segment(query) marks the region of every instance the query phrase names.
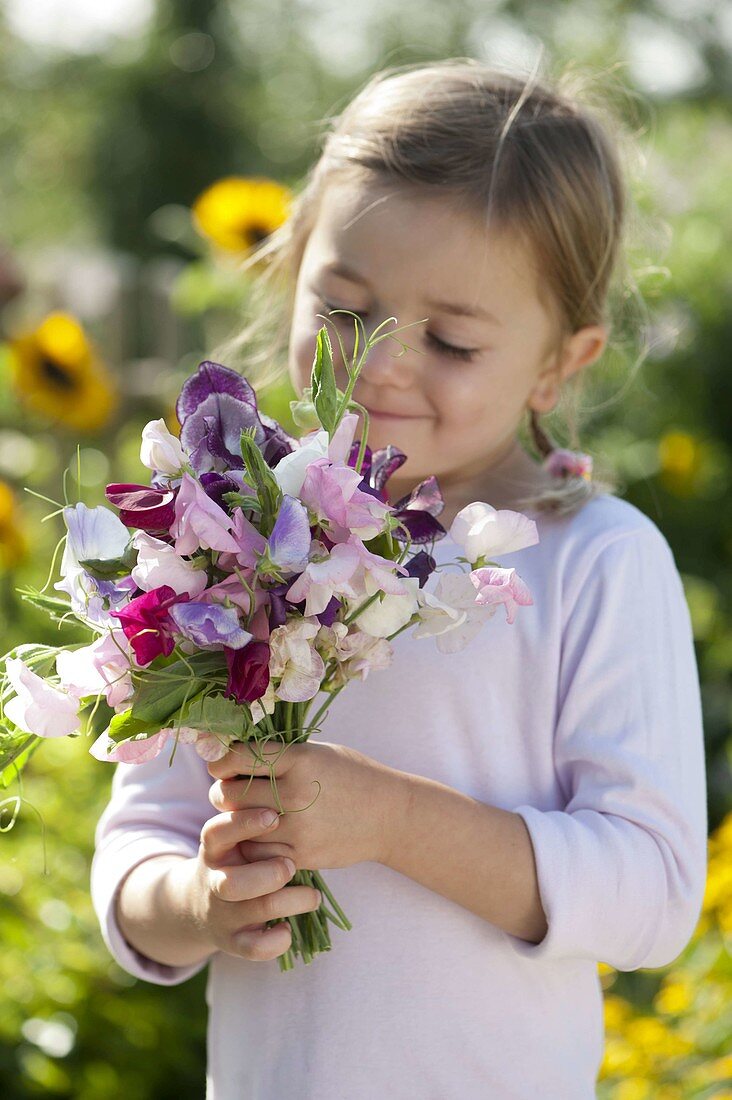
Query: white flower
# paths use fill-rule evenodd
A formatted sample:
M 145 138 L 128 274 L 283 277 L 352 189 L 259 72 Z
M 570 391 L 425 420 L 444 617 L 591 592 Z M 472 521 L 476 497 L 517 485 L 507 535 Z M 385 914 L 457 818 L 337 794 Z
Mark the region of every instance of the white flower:
M 328 432 L 323 429 L 303 438 L 306 439 L 299 448 L 284 456 L 272 471 L 277 482 L 283 493 L 294 497 L 298 496 L 303 483 L 308 465 L 316 459 L 328 457 L 329 441 Z
M 251 715 L 253 723 L 257 724 L 264 718 L 265 714 L 271 715 L 274 711 L 276 702 L 274 684 L 270 681 L 264 694 L 258 699 L 251 702 L 250 707 Z
M 377 599 L 358 614 L 354 621 L 360 630 L 375 638 L 385 638 L 397 631 L 407 623 L 418 608 L 419 578 L 404 577 L 401 582 L 410 590 L 404 595 L 384 594 L 381 600 Z M 365 581 L 368 596 L 379 590 L 374 582 L 367 574 Z M 352 613 L 363 601 L 354 601 L 347 601 L 348 614 Z
M 208 581 L 205 569 L 199 569 L 176 553 L 174 547 L 141 530 L 136 530 L 131 541 L 138 552 L 137 563 L 130 574 L 139 588 L 145 591 L 150 591 L 163 585 L 168 585 L 179 595 L 187 594 L 194 599 L 206 588 Z
M 483 606 L 476 603 L 476 591 L 468 573 L 443 573 L 433 594 L 420 589 L 420 602 L 424 603 L 419 615 L 424 619 L 415 629 L 414 637 L 437 635 L 436 644 L 441 653 L 450 653 L 462 650 L 478 632 L 482 626 L 495 612 L 497 605 Z
M 325 669 L 321 656 L 315 649 L 312 643 L 320 628 L 318 620 L 304 618 L 291 620 L 273 630 L 270 636 L 270 675 L 281 678 L 276 690 L 278 698 L 293 702 L 305 701 L 314 697 L 320 688 Z
M 79 728 L 78 701 L 52 686 L 26 666 L 20 658 L 8 658 L 5 665 L 7 677 L 16 693 L 15 697 L 4 704 L 4 712 L 13 724 L 22 730 L 43 737 L 61 737 L 77 732 Z
M 164 419 L 159 419 L 148 422 L 143 429 L 140 456 L 142 462 L 148 469 L 172 476 L 178 475 L 188 459 L 178 438 L 168 431 Z
M 509 510 L 497 510 L 485 502 L 474 502 L 462 509 L 453 520 L 449 533 L 451 538 L 464 550 L 466 558 L 473 564 L 480 558 L 490 559 L 539 543 L 539 538 L 536 523 L 520 512 Z

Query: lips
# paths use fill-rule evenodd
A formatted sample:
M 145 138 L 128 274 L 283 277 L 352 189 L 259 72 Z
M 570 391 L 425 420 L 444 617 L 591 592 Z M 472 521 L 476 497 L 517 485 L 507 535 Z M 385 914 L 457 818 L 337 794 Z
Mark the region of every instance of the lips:
M 419 419 L 421 418 L 413 414 L 394 412 L 389 412 L 371 408 L 365 406 L 369 415 L 379 418 L 392 419 Z

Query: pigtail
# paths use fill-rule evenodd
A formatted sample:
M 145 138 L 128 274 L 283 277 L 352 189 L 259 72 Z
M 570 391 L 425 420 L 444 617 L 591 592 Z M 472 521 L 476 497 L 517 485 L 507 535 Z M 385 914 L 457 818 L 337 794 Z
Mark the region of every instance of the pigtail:
M 615 487 L 610 483 L 592 478 L 593 458 L 585 452 L 568 450 L 556 443 L 546 429 L 540 424 L 537 412 L 531 408 L 529 412 L 529 429 L 533 443 L 540 456 L 542 468 L 547 471 L 551 479 L 550 486 L 535 495 L 521 498 L 517 506 L 564 515 L 576 511 L 595 496 L 613 491 Z

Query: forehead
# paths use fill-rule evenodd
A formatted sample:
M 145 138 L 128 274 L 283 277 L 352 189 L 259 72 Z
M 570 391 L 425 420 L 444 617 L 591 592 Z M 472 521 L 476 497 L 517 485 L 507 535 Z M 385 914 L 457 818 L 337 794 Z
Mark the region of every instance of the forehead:
M 336 180 L 326 186 L 303 259 L 309 268 L 321 271 L 334 264 L 357 271 L 373 286 L 391 287 L 407 279 L 419 299 L 449 300 L 494 310 L 536 297 L 536 271 L 529 251 L 515 234 L 484 226 L 479 213 L 466 209 L 465 200 L 444 192 L 436 194 L 415 186 L 371 180 Z

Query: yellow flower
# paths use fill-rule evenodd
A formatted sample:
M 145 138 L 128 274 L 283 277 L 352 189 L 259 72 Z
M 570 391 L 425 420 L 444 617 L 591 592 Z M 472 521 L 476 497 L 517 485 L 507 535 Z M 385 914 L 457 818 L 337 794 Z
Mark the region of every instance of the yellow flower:
M 55 311 L 46 316 L 37 329 L 17 334 L 9 340 L 10 366 L 12 382 L 20 398 L 33 411 L 50 420 L 80 432 L 95 433 L 106 424 L 117 405 L 118 396 L 115 384 L 87 338 L 79 321 L 71 315 L 61 311 Z
M 233 252 L 247 251 L 263 240 L 286 221 L 289 214 L 292 195 L 290 189 L 271 179 L 260 177 L 229 176 L 219 180 L 206 189 L 193 203 L 192 214 L 196 228 L 225 250 Z
M 28 547 L 26 538 L 19 524 L 16 501 L 13 491 L 7 483 L 0 481 L 0 570 L 9 570 L 15 567 L 26 555 Z
M 701 448 L 699 442 L 689 433 L 681 431 L 669 431 L 663 435 L 659 442 L 660 476 L 665 487 L 670 491 L 680 496 L 687 496 L 694 492 L 694 484 L 701 460 Z
M 654 999 L 654 1007 L 658 1012 L 668 1015 L 679 1015 L 687 1011 L 693 1003 L 693 987 L 688 978 L 679 978 L 674 980 L 666 980 Z
M 606 994 L 604 998 L 604 1021 L 606 1029 L 614 1031 L 620 1031 L 625 1023 L 631 1015 L 631 1007 L 625 999 L 619 996 Z

